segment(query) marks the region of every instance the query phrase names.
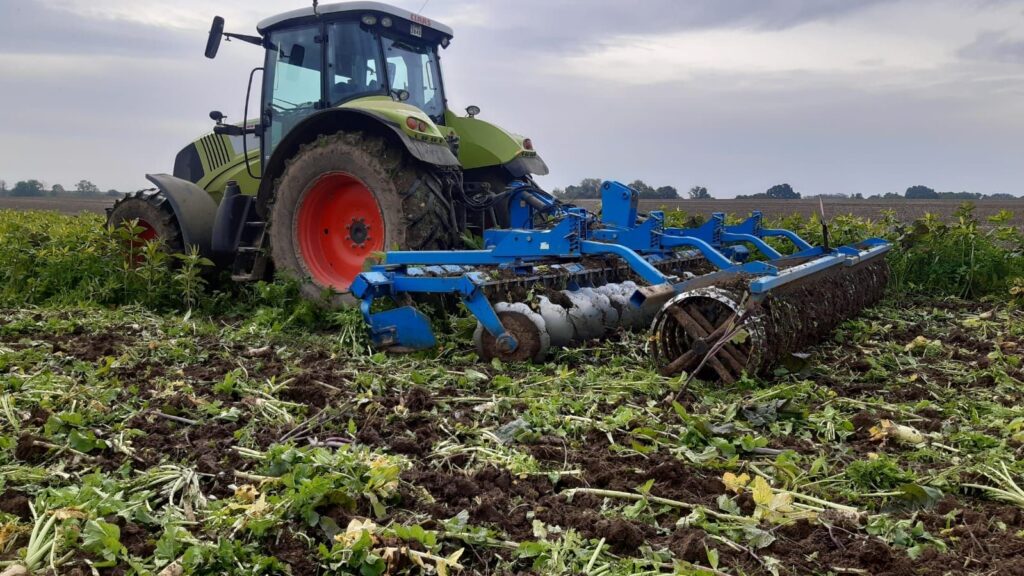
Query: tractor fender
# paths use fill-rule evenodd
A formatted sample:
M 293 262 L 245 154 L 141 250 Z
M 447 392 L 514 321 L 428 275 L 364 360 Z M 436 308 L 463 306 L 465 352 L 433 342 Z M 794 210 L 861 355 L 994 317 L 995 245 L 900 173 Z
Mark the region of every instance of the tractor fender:
M 211 240 L 217 205 L 206 191 L 189 181 L 166 174 L 147 174 L 146 178 L 155 185 L 168 199 L 176 217 L 185 247 L 196 246 L 203 256 L 211 256 Z
M 348 108 L 332 108 L 315 113 L 296 125 L 278 144 L 264 168 L 257 197 L 257 212 L 264 218 L 268 217 L 268 208 L 274 193 L 274 183 L 283 173 L 288 159 L 292 158 L 299 150 L 303 144 L 314 141 L 319 136 L 345 131 L 363 130 L 379 134 L 405 147 L 413 157 L 423 162 L 437 166 L 454 167 L 460 166 L 459 161 L 447 146 L 418 141 L 408 137 L 397 124 L 368 111 Z

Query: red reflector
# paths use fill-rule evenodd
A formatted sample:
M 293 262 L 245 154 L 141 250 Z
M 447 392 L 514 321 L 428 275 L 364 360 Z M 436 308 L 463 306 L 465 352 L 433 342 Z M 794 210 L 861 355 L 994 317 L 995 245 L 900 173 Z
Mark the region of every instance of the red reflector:
M 418 124 L 417 129 L 421 132 L 427 132 L 428 128 L 427 124 L 423 121 L 419 121 Z
M 416 118 L 412 117 L 407 117 L 406 122 L 408 128 L 412 130 L 417 130 L 420 123 Z
M 533 147 L 532 140 L 528 138 L 523 141 L 522 145 L 525 150 L 533 150 Z

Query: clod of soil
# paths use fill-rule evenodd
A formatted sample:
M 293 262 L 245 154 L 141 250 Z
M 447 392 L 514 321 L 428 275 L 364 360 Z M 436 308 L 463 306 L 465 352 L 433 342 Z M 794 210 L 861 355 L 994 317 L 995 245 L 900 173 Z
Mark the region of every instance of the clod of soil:
M 31 520 L 31 512 L 29 498 L 24 494 L 13 489 L 9 489 L 0 495 L 0 512 L 11 514 L 25 521 Z
M 37 464 L 41 462 L 45 459 L 49 449 L 42 443 L 46 442 L 41 438 L 28 434 L 22 434 L 18 439 L 15 449 L 15 458 L 24 462 L 32 464 Z

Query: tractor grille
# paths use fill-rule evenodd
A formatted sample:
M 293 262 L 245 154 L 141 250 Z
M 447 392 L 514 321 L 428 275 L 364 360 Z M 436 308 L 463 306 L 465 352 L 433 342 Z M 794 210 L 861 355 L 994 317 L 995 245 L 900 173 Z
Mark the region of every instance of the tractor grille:
M 206 136 L 201 139 L 202 147 L 207 166 L 212 170 L 223 165 L 228 163 L 231 159 L 231 155 L 225 143 L 224 138 L 219 135 L 212 134 Z

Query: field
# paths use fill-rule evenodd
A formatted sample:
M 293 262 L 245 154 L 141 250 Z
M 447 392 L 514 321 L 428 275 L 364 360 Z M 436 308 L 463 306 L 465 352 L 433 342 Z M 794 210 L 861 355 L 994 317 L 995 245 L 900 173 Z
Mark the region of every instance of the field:
M 0 209 L 23 210 L 52 210 L 67 214 L 77 214 L 83 212 L 103 214 L 107 208 L 113 205 L 115 199 L 108 197 L 89 197 L 62 196 L 58 197 L 0 197 Z
M 968 211 L 961 223 L 844 220 L 834 224 L 838 236 L 887 235 L 900 247 L 890 259 L 895 282 L 885 303 L 842 325 L 833 338 L 765 378 L 746 378 L 731 386 L 658 376 L 644 354 L 645 336 L 633 333 L 559 352 L 545 365 L 481 364 L 467 338 L 474 325 L 463 317 L 437 318 L 447 326 L 439 350 L 411 355 L 387 355 L 368 348 L 357 311 L 326 312 L 301 301 L 287 280 L 241 288 L 217 284 L 197 258 L 184 258 L 173 268 L 154 246 L 141 255 L 122 254 L 123 236 L 100 229 L 100 217 L 0 211 L 0 570 L 12 574 L 302 574 L 1021 574 L 1024 551 L 1024 415 L 1024 310 L 1024 236 L 1011 225 L 979 226 Z M 812 238 L 817 224 L 806 219 L 800 232 Z
M 711 200 L 641 201 L 640 206 L 641 211 L 662 210 L 681 210 L 693 215 L 697 214 L 706 216 L 715 211 L 744 216 L 755 210 L 761 210 L 767 218 L 774 219 L 795 215 L 807 217 L 820 213 L 818 200 Z M 827 216 L 851 215 L 863 218 L 880 218 L 885 210 L 893 210 L 901 221 L 911 221 L 932 214 L 944 221 L 951 221 L 961 202 L 954 200 L 858 200 L 827 199 L 825 203 Z M 0 209 L 31 210 L 54 210 L 68 214 L 76 214 L 83 211 L 102 214 L 114 201 L 109 198 L 44 197 L 32 198 L 0 197 Z M 1015 213 L 1012 223 L 1018 226 L 1024 226 L 1024 198 L 1017 200 L 986 200 L 974 202 L 977 217 L 983 221 L 1005 210 Z M 575 203 L 591 210 L 599 209 L 600 202 L 591 200 L 580 200 Z
M 641 200 L 640 211 L 663 210 L 667 211 L 680 210 L 692 214 L 708 215 L 713 212 L 723 212 L 742 216 L 760 209 L 768 219 L 782 218 L 796 214 L 806 218 L 820 213 L 819 201 L 815 199 L 789 200 L 728 200 L 677 200 L 673 201 Z M 862 218 L 880 219 L 884 211 L 893 210 L 901 221 L 911 221 L 931 214 L 944 221 L 951 221 L 961 202 L 956 200 L 860 200 L 826 199 L 824 203 L 827 216 L 850 215 Z M 1024 198 L 1017 200 L 989 200 L 975 201 L 976 214 L 982 221 L 1005 210 L 1014 212 L 1013 224 L 1024 227 Z M 575 202 L 591 210 L 596 210 L 600 203 L 595 200 L 580 200 Z

